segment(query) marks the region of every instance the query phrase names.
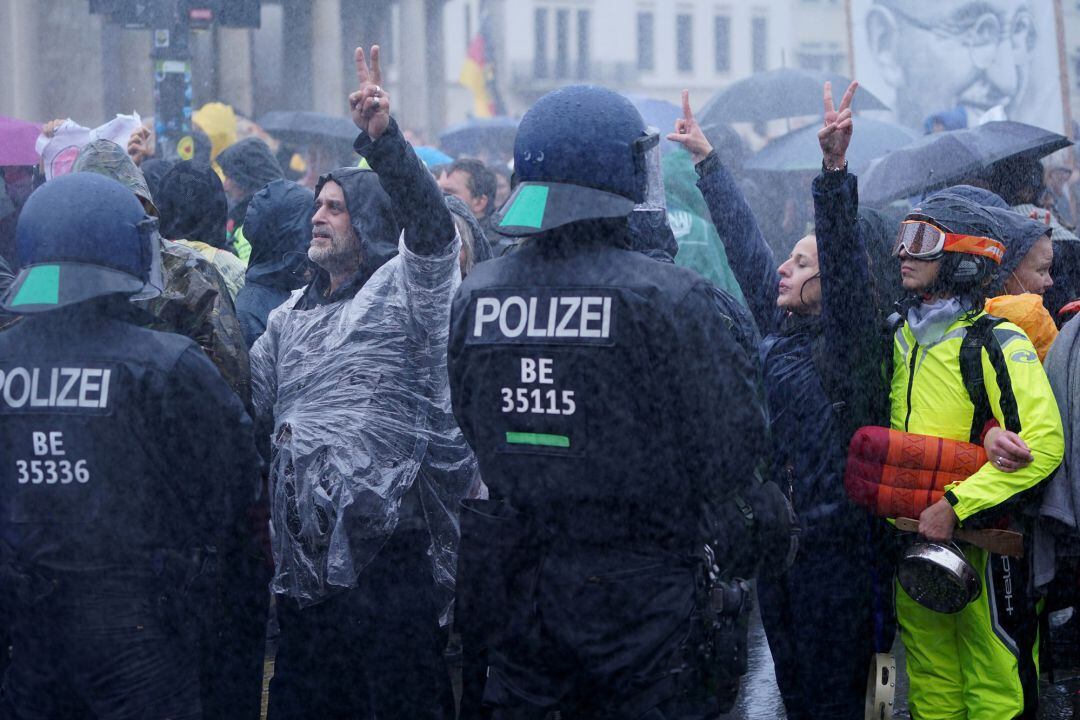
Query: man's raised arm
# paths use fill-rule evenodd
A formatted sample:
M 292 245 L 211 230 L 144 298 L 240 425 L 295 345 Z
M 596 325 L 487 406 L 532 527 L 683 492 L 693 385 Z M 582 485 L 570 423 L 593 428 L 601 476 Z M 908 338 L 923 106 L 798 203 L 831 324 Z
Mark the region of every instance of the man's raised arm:
M 419 255 L 434 255 L 443 253 L 455 237 L 453 220 L 434 179 L 407 143 L 390 115 L 390 98 L 381 86 L 381 73 L 379 61 L 379 45 L 371 47 L 371 64 L 369 69 L 363 48 L 358 47 L 355 52 L 357 76 L 360 89 L 349 97 L 352 118 L 361 132 L 354 145 L 356 152 L 365 159 L 376 173 L 395 206 L 395 211 L 404 228 L 404 238 L 407 248 Z

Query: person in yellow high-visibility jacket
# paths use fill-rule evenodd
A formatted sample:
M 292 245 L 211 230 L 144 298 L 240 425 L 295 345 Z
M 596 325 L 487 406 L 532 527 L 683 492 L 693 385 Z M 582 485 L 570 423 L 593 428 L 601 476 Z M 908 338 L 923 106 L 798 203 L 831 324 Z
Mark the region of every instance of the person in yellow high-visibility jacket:
M 1016 325 L 986 316 L 982 308 L 1003 255 L 1002 228 L 991 213 L 965 198 L 945 192 L 932 196 L 911 212 L 902 224 L 894 250 L 900 257 L 903 288 L 912 294 L 903 325 L 895 332 L 891 397 L 891 427 L 908 432 L 976 442 L 990 418 L 1020 437 L 1034 459 L 1026 465 L 1004 456 L 994 456 L 966 481 L 948 487 L 945 498 L 927 508 L 919 517 L 919 534 L 933 541 L 948 541 L 956 528 L 1008 513 L 1012 524 L 1022 525 L 1021 511 L 1035 488 L 1057 468 L 1065 449 L 1060 415 L 1048 381 L 1032 343 Z M 1038 686 L 1038 619 L 1041 605 L 1035 598 L 1027 562 L 966 546 L 963 551 L 982 579 L 982 593 L 958 614 L 941 614 L 919 605 L 896 584 L 896 611 L 907 656 L 910 712 L 915 720 L 1003 720 L 1009 718 L 1035 718 Z M 968 376 L 981 367 L 984 391 L 974 393 L 965 382 L 961 348 L 967 335 L 985 328 L 986 339 L 978 353 L 979 362 L 966 365 Z

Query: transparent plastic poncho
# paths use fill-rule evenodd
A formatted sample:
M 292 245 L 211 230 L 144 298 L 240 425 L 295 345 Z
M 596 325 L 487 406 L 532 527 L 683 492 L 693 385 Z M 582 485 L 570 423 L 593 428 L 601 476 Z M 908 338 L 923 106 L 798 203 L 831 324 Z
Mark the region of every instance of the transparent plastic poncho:
M 302 606 L 316 603 L 352 585 L 400 524 L 405 494 L 415 485 L 417 491 L 407 503 L 410 524 L 420 519 L 430 533 L 429 555 L 445 621 L 453 591 L 459 530 L 457 514 L 460 499 L 479 484 L 478 463 L 452 416 L 447 368 L 450 305 L 461 279 L 457 260 L 461 241 L 457 240 L 439 257 L 415 255 L 399 240 L 399 254 L 379 268 L 352 299 L 307 310 L 292 310 L 302 290 L 270 314 L 267 331 L 253 347 L 251 358 L 256 413 L 273 417 L 271 493 L 275 571 L 271 590 L 294 597 Z

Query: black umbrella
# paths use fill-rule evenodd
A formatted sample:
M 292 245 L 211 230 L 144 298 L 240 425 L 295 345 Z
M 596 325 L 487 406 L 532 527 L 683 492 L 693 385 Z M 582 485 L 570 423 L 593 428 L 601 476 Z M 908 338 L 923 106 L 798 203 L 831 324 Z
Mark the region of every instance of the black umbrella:
M 283 142 L 291 145 L 302 146 L 315 142 L 330 140 L 352 143 L 360 132 L 351 119 L 310 111 L 271 111 L 262 116 L 258 123 L 264 130 Z
M 750 159 L 745 165 L 745 169 L 752 170 L 780 172 L 799 171 L 815 171 L 821 167 L 822 157 L 817 134 L 822 125 L 818 122 L 791 132 L 772 141 Z M 915 141 L 917 135 L 905 127 L 861 117 L 854 120 L 855 128 L 847 155 L 850 169 L 858 174 L 875 159 Z
M 447 129 L 439 135 L 439 147 L 445 152 L 455 157 L 466 156 L 489 156 L 494 155 L 501 158 L 513 157 L 513 150 L 519 121 L 513 118 L 502 116 L 500 117 L 471 119 Z
M 834 96 L 840 98 L 850 83 L 850 79 L 838 75 L 791 68 L 784 68 L 755 74 L 732 84 L 712 97 L 695 116 L 701 125 L 736 122 L 753 122 L 808 115 L 821 115 L 823 107 L 823 86 L 826 80 L 832 83 Z M 852 109 L 856 111 L 887 110 L 887 106 L 869 92 L 860 87 L 853 98 Z
M 1067 137 L 1041 128 L 1013 121 L 995 121 L 971 128 L 926 135 L 907 146 L 886 155 L 873 163 L 860 180 L 860 199 L 869 206 L 883 205 L 897 199 L 919 195 L 954 183 L 979 173 L 995 162 L 1022 155 L 1039 158 L 1072 144 Z

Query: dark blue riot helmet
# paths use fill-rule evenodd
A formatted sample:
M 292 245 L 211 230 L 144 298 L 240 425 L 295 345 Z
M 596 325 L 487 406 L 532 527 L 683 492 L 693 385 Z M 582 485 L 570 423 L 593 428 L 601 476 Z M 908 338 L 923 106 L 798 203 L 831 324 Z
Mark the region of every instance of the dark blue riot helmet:
M 103 296 L 117 294 L 143 298 L 155 296 L 160 288 L 154 283 L 157 221 L 149 216 L 131 191 L 116 181 L 96 173 L 75 173 L 51 180 L 33 193 L 26 202 L 16 228 L 16 251 L 21 270 L 10 287 L 0 299 L 0 306 L 10 312 L 23 314 L 48 311 Z
M 514 149 L 514 172 L 517 183 L 511 196 L 495 216 L 495 226 L 500 233 L 512 236 L 532 235 L 579 220 L 628 217 L 636 205 L 645 202 L 648 184 L 647 152 L 659 143 L 659 133 L 649 131 L 640 114 L 628 99 L 611 90 L 595 86 L 577 85 L 556 90 L 540 98 L 524 116 L 519 126 Z

